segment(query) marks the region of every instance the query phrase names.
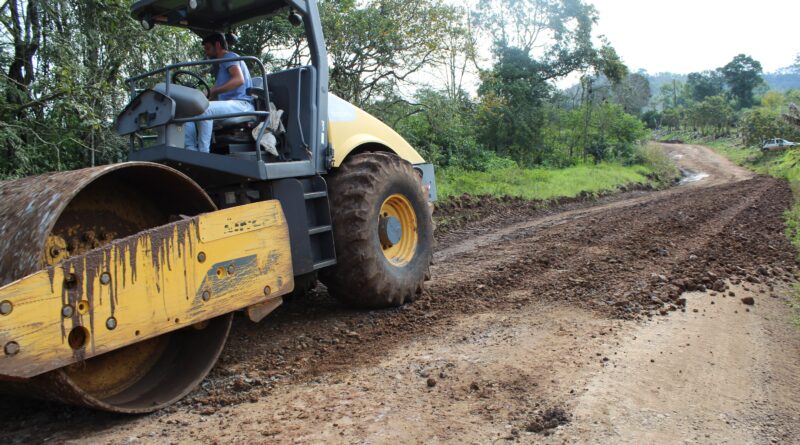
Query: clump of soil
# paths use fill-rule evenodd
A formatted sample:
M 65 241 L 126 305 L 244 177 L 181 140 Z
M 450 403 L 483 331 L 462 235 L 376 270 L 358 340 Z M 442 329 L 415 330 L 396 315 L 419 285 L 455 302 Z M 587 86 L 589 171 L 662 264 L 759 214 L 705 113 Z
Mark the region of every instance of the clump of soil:
M 551 430 L 556 428 L 559 426 L 564 425 L 570 422 L 570 416 L 562 407 L 554 407 L 545 410 L 534 418 L 524 427 L 527 432 L 540 433 L 548 436 Z

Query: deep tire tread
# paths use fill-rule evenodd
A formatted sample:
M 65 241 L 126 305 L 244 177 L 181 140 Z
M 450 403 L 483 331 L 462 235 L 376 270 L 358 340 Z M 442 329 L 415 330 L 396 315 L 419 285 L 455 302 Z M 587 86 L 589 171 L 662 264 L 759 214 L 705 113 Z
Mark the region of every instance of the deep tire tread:
M 392 153 L 380 152 L 369 152 L 355 155 L 349 158 L 334 172 L 328 176 L 328 183 L 338 264 L 320 273 L 321 280 L 328 288 L 331 295 L 350 306 L 373 309 L 397 306 L 413 301 L 423 290 L 433 252 L 433 225 L 430 207 L 412 165 Z M 377 237 L 377 220 L 381 205 L 388 196 L 399 191 L 411 201 L 417 214 L 419 244 L 412 261 L 404 267 L 393 266 L 385 258 Z

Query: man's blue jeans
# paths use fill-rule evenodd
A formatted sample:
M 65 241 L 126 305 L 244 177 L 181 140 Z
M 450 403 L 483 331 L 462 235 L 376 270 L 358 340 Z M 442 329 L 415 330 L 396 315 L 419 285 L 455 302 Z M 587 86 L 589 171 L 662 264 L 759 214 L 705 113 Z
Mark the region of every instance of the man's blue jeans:
M 210 150 L 210 146 L 213 127 L 213 119 L 217 116 L 226 114 L 239 113 L 254 111 L 253 103 L 246 101 L 230 100 L 232 101 L 213 101 L 209 103 L 209 107 L 203 114 L 197 117 L 206 117 L 210 119 L 195 122 L 191 122 L 184 124 L 185 138 L 185 149 L 208 153 Z

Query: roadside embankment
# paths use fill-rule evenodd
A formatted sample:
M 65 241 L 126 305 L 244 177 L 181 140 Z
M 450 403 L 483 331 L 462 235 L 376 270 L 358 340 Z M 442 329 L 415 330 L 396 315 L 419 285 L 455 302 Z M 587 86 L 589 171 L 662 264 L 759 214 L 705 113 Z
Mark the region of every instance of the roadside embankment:
M 583 164 L 565 168 L 533 168 L 527 169 L 515 167 L 483 171 L 467 171 L 459 169 L 443 169 L 437 173 L 440 200 L 436 206 L 435 218 L 438 238 L 472 223 L 499 220 L 507 221 L 519 213 L 544 212 L 556 207 L 577 206 L 622 194 L 629 194 L 666 188 L 677 183 L 681 173 L 674 160 L 657 144 L 649 143 L 637 149 L 635 157 L 628 164 L 616 163 Z

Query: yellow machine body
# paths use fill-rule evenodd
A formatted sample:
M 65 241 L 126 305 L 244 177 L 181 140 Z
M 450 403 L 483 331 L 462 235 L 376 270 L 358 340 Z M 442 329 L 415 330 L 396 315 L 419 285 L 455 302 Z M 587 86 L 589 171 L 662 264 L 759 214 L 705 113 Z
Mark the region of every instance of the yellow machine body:
M 282 296 L 292 291 L 294 287 L 288 227 L 279 201 L 265 201 L 244 206 L 199 215 L 116 240 L 102 247 L 68 259 L 0 288 L 0 343 L 5 353 L 0 355 L 0 377 L 7 379 L 26 379 L 182 328 L 202 328 L 205 321 L 236 310 L 252 307 L 251 317 L 277 306 Z
M 332 94 L 329 94 L 329 141 L 334 151 L 334 167 L 339 167 L 353 151 L 365 146 L 375 147 L 380 145 L 384 150 L 393 152 L 403 159 L 413 164 L 421 164 L 426 162 L 422 156 L 401 136 L 387 125 L 371 115 L 346 101 Z

